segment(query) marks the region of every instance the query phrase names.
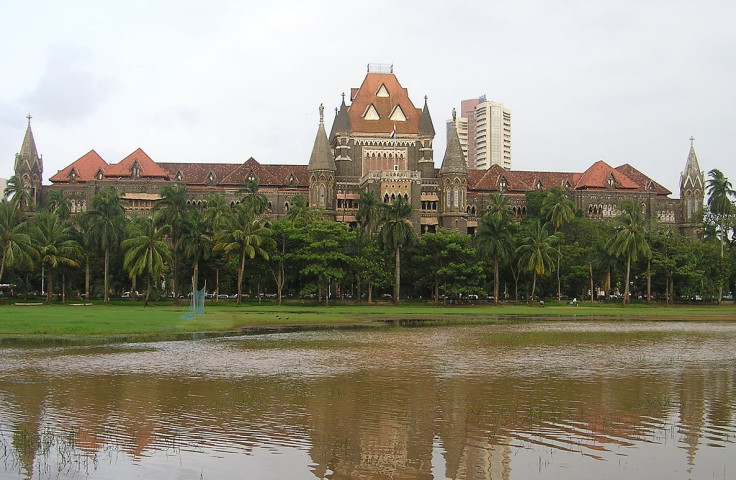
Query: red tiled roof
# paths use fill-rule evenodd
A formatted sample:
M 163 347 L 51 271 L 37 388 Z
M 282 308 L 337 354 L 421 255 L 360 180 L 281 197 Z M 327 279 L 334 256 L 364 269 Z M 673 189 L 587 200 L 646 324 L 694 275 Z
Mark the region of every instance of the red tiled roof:
M 575 189 L 608 189 L 607 181 L 613 175 L 615 189 L 637 189 L 638 185 L 622 172 L 615 170 L 602 160 L 595 163 L 585 171 L 575 185 Z
M 397 134 L 418 134 L 421 115 L 421 109 L 417 109 L 409 98 L 407 89 L 402 87 L 394 74 L 368 73 L 365 78 L 360 88 L 351 90 L 351 103 L 348 113 L 353 131 L 369 133 L 384 133 L 388 135 L 391 131 L 395 122 Z M 389 118 L 396 105 L 400 106 L 406 118 L 406 121 L 394 121 Z M 380 118 L 376 120 L 367 120 L 362 117 L 370 105 L 374 106 Z M 376 94 L 383 84 L 389 93 L 389 97 L 378 97 Z
M 653 187 L 652 192 L 657 195 L 662 195 L 666 196 L 671 194 L 672 192 L 665 187 L 659 184 L 629 164 L 625 164 L 615 168 L 615 170 L 625 175 L 636 183 L 641 191 L 649 192 L 650 191 L 649 187 L 650 183 Z
M 251 172 L 257 177 L 261 186 L 281 186 L 308 187 L 308 180 L 307 165 L 289 165 L 261 164 L 251 157 L 243 164 L 199 163 L 164 163 L 158 164 L 167 171 L 170 178 L 175 179 L 177 173 L 181 172 L 181 182 L 190 185 L 207 185 L 209 173 L 212 172 L 214 176 L 214 185 L 242 187 L 245 180 Z M 289 181 L 293 174 L 293 183 Z
M 557 186 L 563 188 L 569 183 L 570 188 L 574 187 L 575 183 L 581 174 L 564 172 L 546 172 L 506 170 L 498 165 L 493 165 L 487 170 L 469 170 L 468 184 L 470 189 L 480 190 L 497 191 L 499 190 L 498 184 L 502 176 L 506 181 L 506 192 L 523 192 L 537 190 L 537 185 L 540 181 L 542 190 L 547 190 Z
M 48 180 L 54 183 L 68 183 L 70 180 L 70 173 L 75 170 L 76 176 L 75 181 L 80 182 L 85 182 L 94 179 L 96 174 L 100 168 L 104 171 L 109 165 L 104 161 L 95 150 L 92 150 L 74 162 L 58 172 Z
M 131 177 L 131 172 L 133 165 L 137 162 L 141 169 L 140 178 L 157 178 L 168 179 L 168 173 L 160 167 L 140 148 L 139 148 L 126 157 L 119 163 L 109 166 L 104 173 L 106 178 L 114 178 Z

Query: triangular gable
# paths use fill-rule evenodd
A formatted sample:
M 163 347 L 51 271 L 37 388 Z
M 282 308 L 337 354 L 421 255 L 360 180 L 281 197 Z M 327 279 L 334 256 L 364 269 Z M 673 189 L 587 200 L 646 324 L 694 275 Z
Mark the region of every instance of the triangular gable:
M 377 98 L 378 97 L 388 97 L 390 96 L 385 84 L 382 84 L 376 93 Z
M 374 105 L 373 104 L 369 104 L 363 114 L 363 118 L 366 120 L 378 120 L 381 118 L 380 117 Z
M 406 121 L 406 117 L 402 109 L 399 105 L 396 105 L 391 113 L 389 118 L 393 121 Z

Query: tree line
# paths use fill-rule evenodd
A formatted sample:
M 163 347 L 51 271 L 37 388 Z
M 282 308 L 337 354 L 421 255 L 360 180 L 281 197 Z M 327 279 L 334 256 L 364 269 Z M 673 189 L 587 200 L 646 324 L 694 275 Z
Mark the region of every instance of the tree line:
M 149 215 L 126 214 L 127 203 L 113 187 L 107 187 L 93 197 L 88 210 L 71 216 L 69 202 L 58 189 L 50 191 L 44 207 L 27 216 L 30 193 L 16 177 L 11 178 L 0 206 L 0 283 L 15 284 L 16 293 L 45 292 L 47 304 L 52 302 L 56 292 L 62 299 L 99 296 L 106 304 L 114 292 L 135 291 L 140 280 L 145 301 L 171 296 L 176 304 L 180 296 L 206 284 L 209 291 L 235 293 L 239 305 L 245 295 L 259 297 L 266 293 L 279 299 L 308 296 L 327 303 L 334 298 L 351 298 L 371 302 L 380 297 L 398 302 L 407 296 L 444 302 L 483 297 L 494 302 L 551 299 L 610 300 L 619 296 L 625 304 L 633 298 L 670 303 L 678 299 L 719 299 L 734 288 L 736 269 L 734 189 L 719 170 L 711 170 L 707 184 L 708 202 L 702 212 L 703 226 L 699 238 L 682 237 L 672 226 L 647 219 L 634 201 L 622 201 L 616 221 L 587 220 L 561 188 L 527 193 L 528 214 L 521 218 L 513 213 L 506 197 L 493 193 L 473 235 L 443 229 L 417 236 L 409 220 L 412 206 L 400 197 L 390 205 L 379 201 L 371 192 L 360 192 L 356 229 L 323 218 L 323 212 L 307 206 L 306 198 L 295 196 L 285 217 L 271 222 L 264 215 L 269 201 L 258 189 L 257 180 L 246 180 L 237 202 L 229 204 L 223 196 L 211 191 L 200 209 L 187 201 L 186 186 L 176 184 L 164 186 Z

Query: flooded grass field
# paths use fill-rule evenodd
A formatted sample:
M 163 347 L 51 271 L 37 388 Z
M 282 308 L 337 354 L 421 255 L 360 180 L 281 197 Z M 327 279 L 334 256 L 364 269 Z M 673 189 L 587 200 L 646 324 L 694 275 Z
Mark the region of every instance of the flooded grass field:
M 199 479 L 247 478 L 262 479 L 510 479 L 561 478 L 736 479 L 736 322 L 694 322 L 556 321 L 550 322 L 311 331 L 172 342 L 37 348 L 0 348 L 0 479 L 78 478 L 105 479 L 152 478 Z

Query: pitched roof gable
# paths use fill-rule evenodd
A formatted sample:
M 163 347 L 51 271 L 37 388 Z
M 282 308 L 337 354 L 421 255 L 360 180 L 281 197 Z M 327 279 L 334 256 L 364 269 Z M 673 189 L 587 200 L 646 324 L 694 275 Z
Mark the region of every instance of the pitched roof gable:
M 168 173 L 154 162 L 141 148 L 138 148 L 120 162 L 110 166 L 105 171 L 105 178 L 130 177 L 133 166 L 137 163 L 140 168 L 140 178 L 157 178 L 168 179 Z
M 596 162 L 584 172 L 574 187 L 577 189 L 609 189 L 608 182 L 609 178 L 613 177 L 614 183 L 613 189 L 637 189 L 638 185 L 623 173 L 614 169 L 604 161 L 601 160 Z
M 59 171 L 48 180 L 53 183 L 64 183 L 69 182 L 71 172 L 76 170 L 76 182 L 84 182 L 94 180 L 97 173 L 100 169 L 104 170 L 109 166 L 95 150 L 90 151 L 63 169 Z
M 360 88 L 351 90 L 351 105 L 348 112 L 352 131 L 370 133 L 383 133 L 388 134 L 391 130 L 395 121 L 398 134 L 417 134 L 422 111 L 414 106 L 409 98 L 407 89 L 401 86 L 394 74 L 375 73 L 369 72 L 366 76 Z M 393 120 L 389 117 L 398 105 L 407 119 L 403 121 Z M 369 120 L 363 117 L 372 104 L 379 118 L 375 120 Z M 382 85 L 390 95 L 386 96 L 377 95 L 379 91 L 383 92 Z
M 651 191 L 657 195 L 670 195 L 672 192 L 629 164 L 628 163 L 617 167 L 614 169 L 635 182 L 639 186 L 639 190 L 648 192 Z M 653 189 L 650 190 L 650 184 Z

